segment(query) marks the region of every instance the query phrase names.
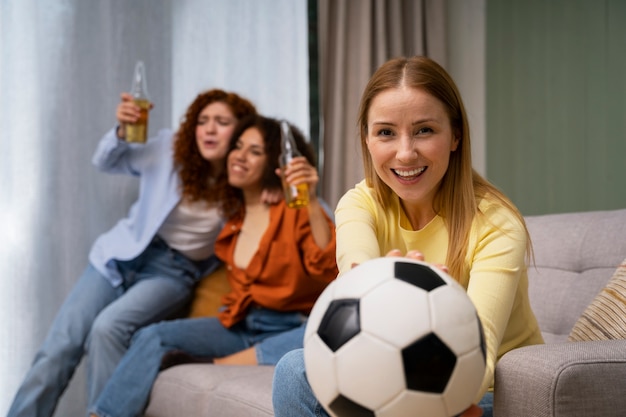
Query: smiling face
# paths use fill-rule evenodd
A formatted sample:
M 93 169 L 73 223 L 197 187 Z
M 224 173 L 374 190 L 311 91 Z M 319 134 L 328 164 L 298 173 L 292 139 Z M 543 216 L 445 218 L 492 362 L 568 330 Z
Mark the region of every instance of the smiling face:
M 226 155 L 228 148 L 230 138 L 236 126 L 237 120 L 229 105 L 223 102 L 218 101 L 209 104 L 202 110 L 198 116 L 196 128 L 196 142 L 200 153 L 205 160 L 212 162 L 219 163 Z
M 245 130 L 237 140 L 234 149 L 229 153 L 227 161 L 228 173 L 228 181 L 231 186 L 242 189 L 245 192 L 261 192 L 263 188 L 263 178 L 267 162 L 267 155 L 265 151 L 265 142 L 259 128 L 252 127 Z
M 372 100 L 367 116 L 367 134 L 366 141 L 368 150 L 371 156 L 373 166 L 380 179 L 398 195 L 407 211 L 417 211 L 425 214 L 434 212 L 433 201 L 439 186 L 448 168 L 451 152 L 455 151 L 458 145 L 458 139 L 454 136 L 449 117 L 440 101 L 423 90 L 404 86 L 384 90 Z

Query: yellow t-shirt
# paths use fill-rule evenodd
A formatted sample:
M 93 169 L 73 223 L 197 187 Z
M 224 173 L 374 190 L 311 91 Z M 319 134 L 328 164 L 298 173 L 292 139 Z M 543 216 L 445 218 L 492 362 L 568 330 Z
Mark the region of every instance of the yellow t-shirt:
M 509 210 L 495 202 L 485 199 L 479 203 L 480 215 L 476 216 L 472 226 L 466 260 L 467 276 L 455 277 L 466 290 L 476 308 L 484 330 L 487 352 L 487 368 L 477 401 L 492 386 L 496 361 L 505 353 L 514 348 L 543 342 L 539 327 L 529 302 L 526 257 L 526 234 L 523 226 Z M 448 247 L 448 234 L 444 220 L 437 216 L 421 230 L 413 231 L 395 195 L 389 207 L 383 207 L 377 201 L 371 188 L 362 181 L 344 195 L 339 202 L 335 213 L 337 238 L 337 261 L 340 274 L 350 269 L 352 265 L 385 255 L 392 249 L 400 249 L 404 254 L 409 250 L 419 250 L 430 263 L 445 264 Z

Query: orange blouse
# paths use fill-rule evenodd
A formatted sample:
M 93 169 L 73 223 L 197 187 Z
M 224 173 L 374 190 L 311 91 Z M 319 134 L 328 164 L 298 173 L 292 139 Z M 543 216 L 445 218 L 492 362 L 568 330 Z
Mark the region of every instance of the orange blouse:
M 336 263 L 336 238 L 334 225 L 330 218 L 327 219 L 331 232 L 331 240 L 325 248 L 319 248 L 313 238 L 307 209 L 289 209 L 283 201 L 270 207 L 270 221 L 255 253 L 245 269 L 237 268 L 234 263 L 234 250 L 243 223 L 242 219 L 228 221 L 218 237 L 215 246 L 215 254 L 225 263 L 231 291 L 222 298 L 223 307 L 218 316 L 224 327 L 230 327 L 244 318 L 248 309 L 253 305 L 284 312 L 297 311 L 307 315 L 326 285 L 336 278 L 338 271 Z

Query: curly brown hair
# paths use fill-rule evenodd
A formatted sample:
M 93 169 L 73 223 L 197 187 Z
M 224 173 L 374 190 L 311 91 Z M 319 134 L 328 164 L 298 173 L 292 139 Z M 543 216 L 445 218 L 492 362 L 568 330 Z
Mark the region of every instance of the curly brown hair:
M 263 189 L 282 189 L 281 178 L 276 174 L 276 170 L 279 166 L 279 156 L 281 152 L 281 129 L 279 120 L 262 116 L 257 114 L 248 116 L 240 120 L 232 135 L 229 145 L 227 155 L 237 146 L 237 141 L 246 130 L 252 128 L 258 129 L 264 141 L 264 148 L 267 158 L 267 163 L 262 178 Z M 226 169 L 220 177 L 218 186 L 221 191 L 220 202 L 224 216 L 230 218 L 244 215 L 243 210 L 244 204 L 243 195 L 240 189 L 233 187 L 228 184 Z M 289 124 L 297 147 L 300 152 L 312 166 L 316 167 L 315 153 L 303 134 L 296 126 Z
M 196 141 L 196 129 L 199 115 L 205 107 L 212 103 L 221 102 L 229 106 L 237 120 L 257 113 L 254 105 L 248 100 L 232 92 L 227 92 L 220 89 L 212 89 L 199 94 L 191 104 L 183 117 L 173 145 L 174 155 L 174 163 L 181 180 L 182 196 L 192 201 L 204 200 L 211 203 L 216 202 L 219 197 L 215 187 L 215 181 L 211 182 L 212 163 L 203 158 L 199 151 Z

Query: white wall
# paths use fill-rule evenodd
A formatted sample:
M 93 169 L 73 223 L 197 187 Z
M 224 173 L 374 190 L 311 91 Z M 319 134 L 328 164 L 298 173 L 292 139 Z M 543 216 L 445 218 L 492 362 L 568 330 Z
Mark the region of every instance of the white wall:
M 287 118 L 308 135 L 309 129 L 308 21 L 306 0 L 186 0 L 173 7 L 172 48 L 172 126 L 176 126 L 187 107 L 199 92 L 211 88 L 221 88 L 234 91 L 251 100 L 262 114 L 273 117 Z

